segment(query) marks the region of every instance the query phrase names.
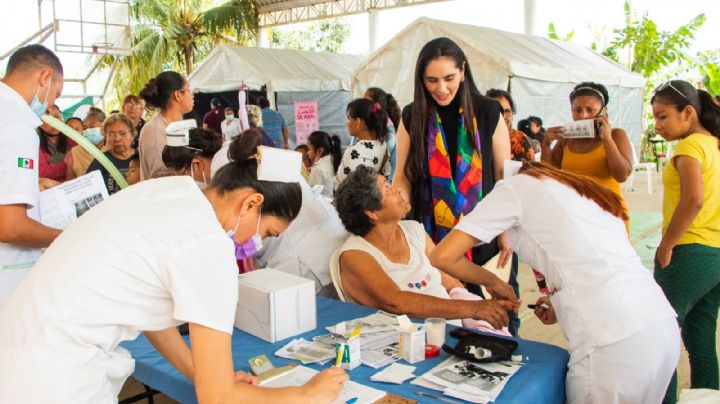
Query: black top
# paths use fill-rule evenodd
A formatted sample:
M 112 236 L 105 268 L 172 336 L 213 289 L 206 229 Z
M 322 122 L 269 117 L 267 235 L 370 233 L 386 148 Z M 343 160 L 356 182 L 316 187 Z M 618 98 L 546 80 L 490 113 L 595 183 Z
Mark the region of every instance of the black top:
M 111 195 L 117 192 L 121 189 L 115 180 L 98 160 L 94 159 L 87 168 L 86 173 L 96 170 L 100 171 L 107 188 L 109 194 Z M 124 177 L 126 177 L 131 159 L 123 160 L 119 159 L 112 155 L 110 151 L 104 153 L 107 158 L 111 161 Z
M 496 180 L 494 173 L 492 137 L 500 120 L 501 106 L 496 100 L 483 96 L 478 96 L 473 99 L 473 107 L 480 135 L 482 168 L 482 189 L 483 195 L 487 195 L 494 187 Z M 410 217 L 424 224 L 424 217 L 433 217 L 433 209 L 427 158 L 424 162 L 425 180 L 411 184 L 412 206 Z M 448 106 L 438 108 L 443 129 L 446 137 L 452 172 L 454 177 L 457 154 L 457 139 L 459 119 L 459 100 L 457 96 Z M 483 263 L 494 256 L 497 251 L 496 243 L 489 243 L 473 250 L 473 261 Z M 407 131 L 410 131 L 412 104 L 408 104 L 402 111 L 402 122 Z M 427 138 L 425 134 L 423 146 L 427 151 Z

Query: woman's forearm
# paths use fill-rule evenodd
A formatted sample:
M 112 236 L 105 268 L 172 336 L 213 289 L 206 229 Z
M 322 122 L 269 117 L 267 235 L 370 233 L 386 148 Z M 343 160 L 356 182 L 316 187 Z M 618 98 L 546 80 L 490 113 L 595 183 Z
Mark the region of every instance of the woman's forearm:
M 603 142 L 607 158 L 608 165 L 610 173 L 618 182 L 624 182 L 632 170 L 632 165 L 622 154 L 617 146 L 616 141 L 612 138 Z
M 190 350 L 176 327 L 172 327 L 167 329 L 159 331 L 145 331 L 144 333 L 147 338 L 162 356 L 182 374 L 187 377 L 190 381 L 194 381 L 194 376 L 192 355 Z

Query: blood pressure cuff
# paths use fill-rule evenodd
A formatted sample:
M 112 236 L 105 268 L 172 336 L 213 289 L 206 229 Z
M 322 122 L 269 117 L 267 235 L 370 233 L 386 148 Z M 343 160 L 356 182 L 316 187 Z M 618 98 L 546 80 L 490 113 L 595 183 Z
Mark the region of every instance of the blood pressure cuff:
M 450 333 L 451 336 L 458 339 L 458 343 L 453 347 L 447 344 L 442 345 L 444 351 L 455 356 L 477 363 L 486 363 L 510 360 L 512 354 L 518 346 L 517 342 L 510 339 L 494 336 L 476 333 L 471 330 L 460 328 L 455 328 Z

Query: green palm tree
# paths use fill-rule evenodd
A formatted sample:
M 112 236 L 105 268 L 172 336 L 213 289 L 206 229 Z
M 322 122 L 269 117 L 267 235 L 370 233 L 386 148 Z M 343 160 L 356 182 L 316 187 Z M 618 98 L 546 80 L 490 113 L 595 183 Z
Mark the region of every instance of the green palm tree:
M 246 44 L 254 37 L 258 24 L 257 10 L 251 0 L 230 0 L 213 7 L 211 0 L 135 0 L 132 4 L 133 21 L 131 42 L 132 46 L 130 55 L 118 58 L 114 86 L 119 96 L 128 92 L 137 94 L 147 81 L 162 71 L 168 69 L 183 71 L 188 75 L 193 71 L 194 66 L 216 46 L 223 43 Z M 111 65 L 116 59 L 109 57 L 106 64 Z

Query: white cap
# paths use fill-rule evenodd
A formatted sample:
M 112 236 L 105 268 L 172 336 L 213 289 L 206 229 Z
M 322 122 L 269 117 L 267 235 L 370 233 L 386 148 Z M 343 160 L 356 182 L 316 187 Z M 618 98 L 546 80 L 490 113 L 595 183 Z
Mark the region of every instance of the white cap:
M 301 176 L 302 154 L 294 151 L 263 146 L 258 147 L 259 160 L 257 172 L 257 176 L 258 180 L 267 181 L 272 181 L 288 183 L 299 183 Z
M 167 143 L 168 146 L 178 147 L 189 146 L 189 130 L 197 128 L 197 122 L 193 119 L 188 119 L 171 123 L 166 127 Z

